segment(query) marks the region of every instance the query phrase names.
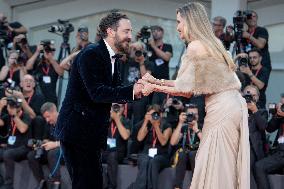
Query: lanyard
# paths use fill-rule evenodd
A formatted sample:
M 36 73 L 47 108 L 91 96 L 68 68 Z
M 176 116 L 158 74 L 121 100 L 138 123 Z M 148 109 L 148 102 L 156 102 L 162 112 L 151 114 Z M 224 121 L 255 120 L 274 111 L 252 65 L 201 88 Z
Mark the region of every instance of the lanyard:
M 154 148 L 156 144 L 157 140 L 157 138 L 154 128 L 152 128 L 153 138 L 152 147 Z
M 111 127 L 111 134 L 113 139 L 114 137 L 114 135 L 116 131 L 117 127 L 115 126 L 113 121 L 112 120 Z
M 48 75 L 50 67 L 50 66 L 49 64 L 47 68 L 43 68 L 45 67 L 43 65 L 42 70 L 46 76 L 47 75 Z
M 256 71 L 255 76 L 257 76 L 258 75 L 260 70 L 262 69 L 260 68 Z
M 16 124 L 13 119 L 14 118 L 10 117 L 12 130 L 12 136 L 14 136 L 16 129 Z M 23 112 L 22 111 L 19 117 L 21 117 Z

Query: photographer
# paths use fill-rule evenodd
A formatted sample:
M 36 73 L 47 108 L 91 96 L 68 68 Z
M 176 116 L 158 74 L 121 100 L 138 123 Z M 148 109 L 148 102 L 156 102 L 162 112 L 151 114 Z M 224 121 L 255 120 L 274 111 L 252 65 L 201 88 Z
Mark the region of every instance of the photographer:
M 195 160 L 195 156 L 199 145 L 199 142 L 202 136 L 201 130 L 202 126 L 198 125 L 198 109 L 196 104 L 190 104 L 186 109 L 186 110 L 179 115 L 179 121 L 177 126 L 172 135 L 170 143 L 173 147 L 177 145 L 178 149 L 177 151 L 178 155 L 177 154 L 176 170 L 175 180 L 174 185 L 175 189 L 181 189 L 183 185 L 183 182 L 186 171 L 187 165 L 191 164 L 190 165 L 191 170 L 194 171 Z
M 225 27 L 227 22 L 225 18 L 221 16 L 216 16 L 218 17 L 214 17 L 213 20 L 212 27 L 213 25 L 213 31 L 216 37 L 220 39 L 221 40 L 223 44 L 227 51 L 228 50 L 230 49 L 230 46 L 234 39 L 233 32 L 233 28 L 232 26 L 228 26 L 226 27 L 226 31 L 224 32 Z
M 70 69 L 72 62 L 75 58 L 78 53 L 89 44 L 92 43 L 89 40 L 89 35 L 88 28 L 83 26 L 82 26 L 78 28 L 76 35 L 76 46 L 72 51 L 70 55 L 65 58 L 61 61 L 60 66 L 61 68 L 68 71 Z
M 245 46 L 246 52 L 250 51 L 253 47 L 260 49 L 261 54 L 262 58 L 261 63 L 264 67 L 268 69 L 269 73 L 270 73 L 272 68 L 271 65 L 270 55 L 268 49 L 268 41 L 269 35 L 267 29 L 263 27 L 258 26 L 257 24 L 258 16 L 256 12 L 251 10 L 246 12 L 246 16 L 247 15 L 246 19 L 246 23 L 248 27 L 248 31 L 243 31 L 242 37 L 245 39 L 245 43 L 243 45 Z
M 6 16 L 2 13 L 0 11 L 0 68 L 5 65 L 4 52 L 2 48 L 3 45 L 7 50 L 8 48 L 8 46 L 12 46 L 14 37 L 19 34 L 26 34 L 27 32 L 27 30 L 21 23 L 17 22 L 13 22 L 9 23 Z
M 32 119 L 31 128 L 32 137 L 37 139 L 42 137 L 44 130 L 44 124 L 45 124 L 40 112 L 40 108 L 43 104 L 45 100 L 43 95 L 35 90 L 35 80 L 33 76 L 28 74 L 26 74 L 21 81 L 20 85 L 21 87 L 21 91 L 13 90 L 10 94 L 6 89 L 5 93 L 7 97 L 12 95 L 22 100 L 22 107 L 23 109 L 30 117 Z
M 33 55 L 28 61 L 26 65 L 26 69 L 31 72 L 32 72 L 36 79 L 39 85 L 40 89 L 42 93 L 45 97 L 46 101 L 51 102 L 57 104 L 56 84 L 58 79 L 58 76 L 62 76 L 64 72 L 64 70 L 60 68 L 59 63 L 55 60 L 54 56 L 55 52 L 56 49 L 54 48 L 53 41 L 48 40 L 44 40 L 37 46 L 37 50 L 36 51 Z
M 256 162 L 255 166 L 256 170 L 256 181 L 258 188 L 259 189 L 270 189 L 272 188 L 269 181 L 268 175 L 280 171 L 284 168 L 284 104 L 284 98 L 282 95 L 280 103 L 276 105 L 276 109 L 274 113 L 268 123 L 268 127 L 266 129 L 267 132 L 271 133 L 277 131 L 277 133 L 273 146 L 274 147 L 270 154 L 265 158 Z
M 20 35 L 15 36 L 13 40 L 13 49 L 19 51 L 19 60 L 21 63 L 21 64 L 25 65 L 29 58 L 33 55 L 31 51 L 30 47 L 27 40 L 26 35 L 22 34 L 18 34 Z
M 45 126 L 45 134 L 41 140 L 30 139 L 28 144 L 33 150 L 28 153 L 27 158 L 31 169 L 35 177 L 39 183 L 36 189 L 42 189 L 46 188 L 47 183 L 46 183 L 41 165 L 47 163 L 50 171 L 55 171 L 51 177 L 49 181 L 52 183 L 50 188 L 55 189 L 60 189 L 60 167 L 55 167 L 58 160 L 60 152 L 60 142 L 55 140 L 53 133 L 54 127 L 56 123 L 58 115 L 57 109 L 55 104 L 47 102 L 41 106 L 41 112 L 47 123 Z
M 259 97 L 259 91 L 257 87 L 253 85 L 249 85 L 243 90 L 244 98 L 246 99 L 249 115 L 248 120 L 249 132 L 250 150 L 251 182 L 251 189 L 255 188 L 255 163 L 259 160 L 263 159 L 265 155 L 264 148 L 265 150 L 265 138 L 266 140 L 265 134 L 265 130 L 268 124 L 268 114 L 266 110 L 264 109 L 259 109 L 257 105 L 257 104 Z
M 124 105 L 122 104 L 113 104 L 111 110 L 111 124 L 108 130 L 107 146 L 107 150 L 103 153 L 102 157 L 102 161 L 107 164 L 107 172 L 108 188 L 111 189 L 115 189 L 117 186 L 117 178 L 118 164 L 122 162 L 124 157 L 125 157 L 127 150 L 127 140 L 129 139 L 131 126 L 129 120 L 123 116 L 124 109 Z
M 144 120 L 138 123 L 140 127 L 137 138 L 138 141 L 143 143 L 144 145 L 142 152 L 138 154 L 138 172 L 136 180 L 129 188 L 138 189 L 144 189 L 148 188 L 157 189 L 158 187 L 158 177 L 159 173 L 165 168 L 170 166 L 170 158 L 168 154 L 168 145 L 172 130 L 171 126 L 162 119 L 162 114 L 160 106 L 153 104 L 155 105 L 150 105 L 145 116 Z
M 8 63 L 7 65 L 3 66 L 0 72 L 0 81 L 3 82 L 9 82 L 8 79 L 10 79 L 13 83 L 11 87 L 19 87 L 20 82 L 23 77 L 26 73 L 26 69 L 25 69 L 24 65 L 19 62 L 18 63 L 19 53 L 16 51 L 12 50 L 9 54 Z
M 260 95 L 258 103 L 259 107 L 265 109 L 266 101 L 266 97 L 265 92 L 268 84 L 269 76 L 269 71 L 265 67 L 261 65 L 262 55 L 261 57 L 261 52 L 257 49 L 252 49 L 252 50 L 248 52 L 249 62 L 249 64 L 243 64 L 239 65 L 240 71 L 246 75 L 247 82 L 257 86 L 258 90 L 259 88 Z
M 164 33 L 164 29 L 160 26 L 156 25 L 150 27 L 151 31 L 152 39 L 148 40 L 147 49 L 146 47 L 148 58 L 149 56 L 149 61 L 153 62 L 154 64 L 154 69 L 152 73 L 153 76 L 158 79 L 169 79 L 169 62 L 171 58 L 173 55 L 172 45 L 170 44 L 164 43 L 163 39 Z M 166 94 L 162 93 L 153 93 L 152 102 L 152 104 L 157 104 L 161 105 L 166 97 Z M 143 32 L 139 35 L 143 36 Z
M 15 161 L 20 161 L 26 159 L 26 156 L 29 150 L 26 145 L 28 141 L 29 135 L 30 118 L 22 109 L 20 100 L 13 96 L 9 97 L 5 97 L 1 99 L 0 107 L 1 113 L 3 109 L 6 106 L 8 114 L 3 115 L 2 113 L 0 121 L 0 126 L 8 129 L 7 138 L 7 147 L 0 149 L 0 159 L 4 161 L 5 171 L 4 185 L 3 188 L 13 188 L 13 184 L 14 172 Z

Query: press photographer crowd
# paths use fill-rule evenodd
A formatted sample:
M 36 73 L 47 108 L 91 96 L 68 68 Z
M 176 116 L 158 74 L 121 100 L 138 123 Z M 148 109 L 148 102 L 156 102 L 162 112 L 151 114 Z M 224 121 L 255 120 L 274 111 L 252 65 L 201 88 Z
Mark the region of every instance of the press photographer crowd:
M 57 86 L 65 71 L 72 69 L 72 62 L 78 53 L 90 43 L 95 43 L 100 37 L 93 41 L 89 39 L 89 29 L 85 26 L 81 26 L 76 30 L 69 21 L 58 20 L 58 25 L 54 25 L 49 28 L 49 32 L 61 34 L 64 40 L 58 49 L 55 45 L 53 40 L 43 39 L 33 46 L 29 42 L 27 28 L 19 22 L 10 22 L 4 14 L 0 12 L 0 144 L 0 159 L 3 163 L 5 171 L 0 171 L 0 189 L 12 189 L 14 183 L 15 163 L 27 159 L 31 170 L 38 183 L 35 189 L 51 188 L 56 189 L 60 188 L 61 179 L 60 174 L 60 165 L 64 165 L 64 161 L 61 157 L 60 142 L 54 137 L 53 132 L 57 120 L 58 112 L 59 98 Z M 183 188 L 183 184 L 187 169 L 194 172 L 195 158 L 202 135 L 202 126 L 204 122 L 205 110 L 204 96 L 195 96 L 189 99 L 167 95 L 163 93 L 155 92 L 148 96 L 127 104 L 113 104 L 110 113 L 110 121 L 106 146 L 102 154 L 102 160 L 107 166 L 104 177 L 104 187 L 110 189 L 117 189 L 118 164 L 126 164 L 139 167 L 136 180 L 128 186 L 128 189 L 157 189 L 160 182 L 157 178 L 163 169 L 170 167 L 175 168 L 175 176 L 172 188 L 179 189 Z M 249 115 L 251 188 L 266 189 L 271 189 L 269 174 L 283 174 L 284 162 L 284 93 L 280 95 L 279 103 L 271 103 L 266 101 L 266 91 L 271 71 L 271 62 L 268 47 L 269 36 L 267 29 L 257 25 L 258 17 L 256 11 L 237 11 L 233 19 L 233 25 L 226 25 L 226 19 L 221 16 L 213 17 L 212 22 L 212 27 L 215 34 L 223 43 L 227 50 L 233 49 L 234 59 L 238 67 L 237 74 L 242 84 L 242 92 L 247 104 Z M 120 59 L 120 71 L 122 83 L 126 85 L 134 83 L 147 73 L 162 81 L 170 78 L 169 63 L 173 55 L 173 46 L 164 41 L 165 29 L 159 25 L 143 26 L 136 36 L 136 40 L 131 43 L 129 54 L 122 55 Z M 76 34 L 76 46 L 71 50 L 69 43 L 69 34 L 74 30 Z M 277 130 L 275 140 L 271 143 L 267 135 Z M 50 173 L 47 179 L 44 174 L 43 165 L 48 165 Z M 54 58 L 57 50 L 60 57 Z

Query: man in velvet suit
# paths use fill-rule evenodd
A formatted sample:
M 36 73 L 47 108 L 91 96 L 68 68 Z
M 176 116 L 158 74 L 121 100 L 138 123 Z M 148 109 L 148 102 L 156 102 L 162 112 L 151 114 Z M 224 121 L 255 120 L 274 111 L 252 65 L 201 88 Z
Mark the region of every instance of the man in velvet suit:
M 72 66 L 70 77 L 65 98 L 57 122 L 56 133 L 60 140 L 68 170 L 72 180 L 72 189 L 98 189 L 102 188 L 101 149 L 106 147 L 106 142 L 107 130 L 109 123 L 110 110 L 112 102 L 123 103 L 133 100 L 134 96 L 139 97 L 141 94 L 142 85 L 137 84 L 126 86 L 121 86 L 120 76 L 117 62 L 114 56 L 117 53 L 127 53 L 132 35 L 132 29 L 130 21 L 127 16 L 117 12 L 109 14 L 102 19 L 99 25 L 99 31 L 102 38 L 98 43 L 89 45 L 78 54 Z

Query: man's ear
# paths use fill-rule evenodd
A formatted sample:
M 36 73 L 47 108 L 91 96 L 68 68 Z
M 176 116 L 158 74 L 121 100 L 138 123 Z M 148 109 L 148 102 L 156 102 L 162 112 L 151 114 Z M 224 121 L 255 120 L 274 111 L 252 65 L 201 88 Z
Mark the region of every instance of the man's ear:
M 115 31 L 111 28 L 107 28 L 107 30 L 106 30 L 109 37 L 114 37 L 115 35 Z

